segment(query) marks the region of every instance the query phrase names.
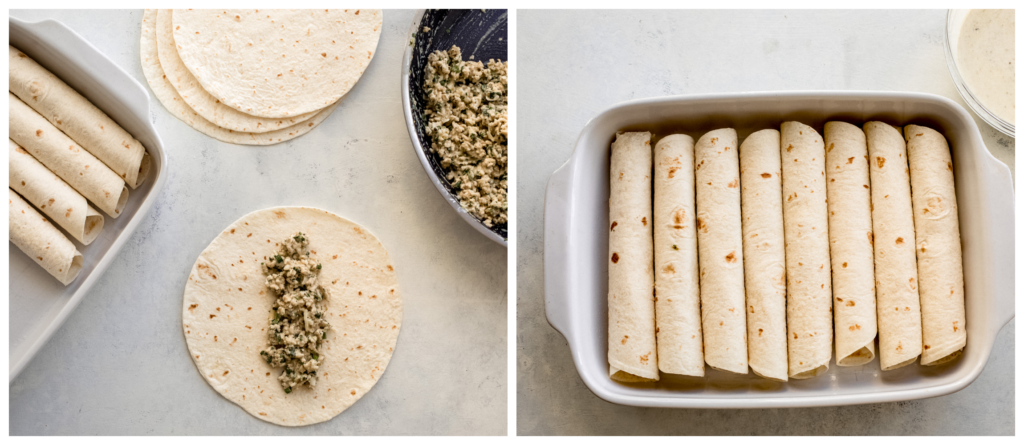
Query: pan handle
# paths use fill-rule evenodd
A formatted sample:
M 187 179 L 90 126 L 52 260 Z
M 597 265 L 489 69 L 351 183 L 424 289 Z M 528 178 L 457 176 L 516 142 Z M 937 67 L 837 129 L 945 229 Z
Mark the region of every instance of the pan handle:
M 571 217 L 571 196 L 573 163 L 571 158 L 553 173 L 548 183 L 545 198 L 544 223 L 544 267 L 545 307 L 547 318 L 552 327 L 564 336 L 570 345 L 574 344 L 573 328 L 571 315 L 572 311 L 570 298 L 573 286 L 571 284 L 572 276 L 570 244 L 572 222 Z
M 991 276 L 993 281 L 995 300 L 992 328 L 994 338 L 1001 329 L 1015 317 L 1015 298 L 1015 256 L 1014 193 L 1012 176 L 1008 167 L 996 160 L 995 174 L 989 176 L 988 190 L 992 190 L 990 208 L 994 209 L 990 227 L 999 241 L 993 244 L 994 269 Z

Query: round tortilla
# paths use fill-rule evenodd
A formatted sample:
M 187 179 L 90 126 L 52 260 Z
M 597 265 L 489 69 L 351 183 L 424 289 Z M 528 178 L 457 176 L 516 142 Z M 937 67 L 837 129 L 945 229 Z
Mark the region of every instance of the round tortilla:
M 754 132 L 744 140 L 739 149 L 740 175 L 743 229 L 744 267 L 747 312 L 748 357 L 751 369 L 759 376 L 778 381 L 788 381 L 788 362 L 786 320 L 786 265 L 782 203 L 780 135 L 774 128 Z
M 173 12 L 174 38 L 181 59 L 206 91 L 223 103 L 247 114 L 269 118 L 292 117 L 322 109 L 339 100 L 354 86 L 372 59 L 380 36 L 383 13 L 379 10 L 228 10 L 178 9 Z
M 151 160 L 143 145 L 96 106 L 60 79 L 23 53 L 9 46 L 9 90 L 64 133 L 102 161 L 132 188 L 136 188 L 144 182 L 149 173 Z
M 117 219 L 127 202 L 129 191 L 123 179 L 93 155 L 74 141 L 14 95 L 9 92 L 9 137 L 49 169 L 111 217 Z
M 665 137 L 657 143 L 654 152 L 654 247 L 656 297 L 655 303 L 658 367 L 664 373 L 704 377 L 703 336 L 701 330 L 697 245 L 695 224 L 694 151 L 694 141 L 689 135 L 677 134 Z
M 919 301 L 914 220 L 911 199 L 910 181 L 905 142 L 899 130 L 882 122 L 873 121 L 863 124 L 868 146 L 873 235 L 868 235 L 874 245 L 875 278 L 879 339 L 878 348 L 881 370 L 887 371 L 914 363 L 922 350 L 921 306 Z
M 829 232 L 832 274 L 836 357 L 837 366 L 857 366 L 871 362 L 875 358 L 874 341 L 877 331 L 874 278 L 873 245 L 865 234 L 872 231 L 870 182 L 866 140 L 864 133 L 860 128 L 848 123 L 835 121 L 826 123 L 824 131 L 826 150 L 826 167 Z
M 302 426 L 326 421 L 339 414 L 365 395 L 382 376 L 394 351 L 402 320 L 402 304 L 396 274 L 387 252 L 376 237 L 363 227 L 324 210 L 301 207 L 278 207 L 253 212 L 232 223 L 200 254 L 189 275 L 183 298 L 183 328 L 190 355 L 204 379 L 220 394 L 261 420 L 285 426 Z M 260 263 L 278 251 L 278 242 L 298 232 L 304 232 L 310 241 L 310 250 L 323 266 L 319 282 L 331 292 L 327 302 L 327 316 L 333 328 L 327 335 L 325 360 L 318 374 L 320 378 L 314 389 L 304 385 L 286 394 L 277 379 L 283 369 L 270 367 L 258 353 L 267 345 L 268 316 L 276 297 L 266 289 Z
M 813 128 L 798 122 L 784 122 L 781 127 L 781 145 L 783 208 L 785 231 L 787 279 L 787 318 L 790 379 L 804 379 L 814 377 L 827 372 L 832 352 L 832 296 L 830 263 L 824 141 Z
M 317 112 L 311 112 L 293 117 L 277 119 L 260 118 L 243 113 L 218 101 L 214 97 L 204 90 L 192 74 L 186 69 L 177 52 L 173 38 L 172 9 L 160 9 L 157 16 L 157 42 L 160 65 L 167 75 L 167 79 L 190 108 L 205 119 L 222 128 L 238 132 L 263 133 L 288 127 L 312 118 Z
M 904 129 L 909 161 L 916 239 L 923 340 L 922 365 L 935 365 L 950 361 L 959 356 L 967 341 L 964 296 L 964 282 L 957 206 L 952 159 L 948 145 L 941 133 L 926 127 L 909 125 Z
M 271 145 L 290 140 L 307 133 L 324 121 L 341 102 L 340 100 L 320 111 L 311 119 L 289 127 L 264 133 L 256 133 L 238 132 L 222 128 L 203 118 L 186 104 L 167 78 L 159 60 L 156 29 L 157 19 L 157 10 L 147 9 L 143 15 L 140 51 L 143 72 L 153 92 L 168 111 L 173 115 L 202 133 L 224 142 L 243 145 Z
M 659 380 L 656 341 L 653 264 L 654 260 L 652 224 L 652 151 L 649 132 L 618 133 L 611 147 L 609 204 L 608 321 L 608 348 L 609 374 L 611 379 L 626 382 Z
M 741 204 L 737 133 L 733 128 L 713 130 L 703 135 L 696 143 L 694 157 L 695 166 L 698 251 L 700 274 L 700 291 L 705 361 L 711 368 L 747 375 L 748 369 L 747 326 L 746 321 Z

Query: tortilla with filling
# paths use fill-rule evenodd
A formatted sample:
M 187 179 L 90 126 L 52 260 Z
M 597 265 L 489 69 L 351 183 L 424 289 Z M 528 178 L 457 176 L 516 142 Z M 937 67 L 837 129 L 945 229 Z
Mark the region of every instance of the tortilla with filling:
M 220 233 L 199 256 L 188 277 L 183 300 L 183 330 L 191 358 L 200 373 L 213 389 L 260 420 L 287 426 L 309 425 L 332 419 L 365 395 L 382 376 L 394 352 L 402 320 L 402 301 L 393 264 L 383 245 L 365 228 L 324 210 L 301 207 L 278 207 L 253 212 L 237 220 Z M 310 239 L 310 252 L 323 264 L 318 280 L 330 293 L 326 301 L 327 317 L 333 329 L 327 333 L 325 358 L 318 371 L 319 380 L 315 387 L 301 386 L 286 394 L 278 379 L 282 369 L 271 367 L 259 354 L 268 343 L 269 314 L 277 295 L 266 287 L 260 263 L 277 252 L 277 243 L 301 231 Z
M 69 137 L 104 163 L 134 189 L 144 182 L 150 170 L 150 158 L 142 144 L 87 99 L 50 72 L 23 53 L 9 45 L 9 90 Z
M 104 217 L 90 206 L 84 197 L 14 142 L 9 140 L 9 186 L 34 205 L 81 243 L 88 246 L 100 233 L 104 224 Z
M 99 208 L 113 218 L 118 218 L 128 199 L 128 190 L 123 179 L 94 156 L 58 129 L 14 95 L 9 93 L 9 138 L 15 142 Z
M 868 148 L 873 232 L 866 235 L 874 244 L 875 279 L 879 341 L 878 347 L 881 369 L 885 371 L 912 364 L 922 352 L 922 325 L 918 285 L 915 234 L 909 172 L 905 143 L 900 130 L 882 122 L 875 121 L 864 124 Z
M 745 375 L 748 369 L 743 264 L 743 250 L 737 134 L 734 129 L 728 128 L 708 132 L 699 139 L 695 148 L 695 166 L 698 249 L 701 308 L 706 362 L 712 368 Z
M 953 360 L 961 354 L 967 340 L 964 298 L 964 283 L 957 204 L 954 183 L 953 163 L 947 142 L 941 134 L 929 128 L 909 125 L 904 129 L 909 160 L 912 200 L 916 233 L 917 258 L 923 339 L 922 365 L 936 365 Z
M 55 227 L 44 216 L 40 214 L 14 191 L 9 189 L 9 240 L 23 252 L 30 257 L 65 286 L 71 283 L 78 275 L 82 268 L 83 258 L 72 243 Z
M 825 149 L 823 139 L 813 128 L 798 122 L 784 122 L 781 127 L 781 156 L 783 175 L 782 183 L 785 230 L 787 278 L 787 317 L 789 360 L 789 377 L 796 379 L 810 378 L 827 372 L 832 352 L 832 302 L 827 198 L 825 168 Z
M 750 367 L 755 374 L 773 380 L 788 381 L 788 361 L 786 319 L 786 268 L 784 228 L 782 208 L 780 133 L 772 128 L 752 133 L 741 144 L 739 152 L 743 226 L 743 250 L 747 319 L 748 354 Z
M 865 234 L 872 231 L 870 183 L 866 139 L 863 131 L 856 126 L 843 122 L 828 122 L 825 126 L 826 164 L 829 233 L 833 290 L 834 320 L 837 366 L 857 366 L 871 362 L 875 358 L 874 341 L 877 331 L 874 278 L 873 245 Z
M 642 381 L 655 381 L 659 379 L 655 332 L 655 315 L 653 266 L 654 260 L 652 226 L 652 151 L 649 132 L 619 133 L 611 146 L 609 211 L 608 316 L 608 347 L 609 375 L 613 380 L 629 382 Z
M 696 376 L 704 376 L 703 338 L 701 328 L 700 303 L 694 200 L 693 139 L 688 135 L 677 134 L 665 137 L 658 142 L 654 150 L 654 248 L 656 297 L 655 303 L 658 367 L 663 373 Z

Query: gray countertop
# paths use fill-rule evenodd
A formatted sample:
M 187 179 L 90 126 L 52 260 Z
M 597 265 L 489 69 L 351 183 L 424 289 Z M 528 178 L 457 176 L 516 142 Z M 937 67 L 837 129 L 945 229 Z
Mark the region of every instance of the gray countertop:
M 203 434 L 376 434 L 457 435 L 506 434 L 507 426 L 507 250 L 485 238 L 460 218 L 430 183 L 413 150 L 402 114 L 400 67 L 413 15 L 412 11 L 386 11 L 381 39 L 373 62 L 342 105 L 320 126 L 305 136 L 269 148 L 223 144 L 198 132 L 169 114 L 154 98 L 152 117 L 168 151 L 168 180 L 155 205 L 106 272 L 59 331 L 10 386 L 9 425 L 11 435 L 78 434 L 82 435 Z M 304 428 L 285 428 L 257 420 L 209 388 L 189 358 L 181 326 L 182 296 L 188 273 L 197 256 L 224 227 L 250 211 L 280 205 L 305 205 L 327 209 L 365 226 L 378 236 L 393 257 L 404 299 L 404 323 L 392 361 L 376 386 L 360 401 L 330 421 Z M 12 16 L 31 21 L 50 18 L 61 20 L 146 86 L 139 60 L 141 10 L 131 11 L 11 11 Z
M 543 295 L 543 207 L 545 186 L 552 172 L 569 158 L 577 137 L 589 119 L 611 105 L 630 99 L 677 94 L 779 90 L 892 90 L 930 92 L 948 97 L 966 107 L 949 76 L 944 57 L 945 11 L 519 11 L 517 19 L 517 210 L 518 214 L 517 303 L 517 427 L 519 435 L 588 434 L 800 435 L 872 434 L 1014 434 L 1014 321 L 999 334 L 985 370 L 974 383 L 957 393 L 937 398 L 895 403 L 807 409 L 734 410 L 679 410 L 626 407 L 604 402 L 588 390 L 577 373 L 564 338 L 546 322 Z M 987 146 L 996 157 L 1014 170 L 1014 141 L 976 118 Z

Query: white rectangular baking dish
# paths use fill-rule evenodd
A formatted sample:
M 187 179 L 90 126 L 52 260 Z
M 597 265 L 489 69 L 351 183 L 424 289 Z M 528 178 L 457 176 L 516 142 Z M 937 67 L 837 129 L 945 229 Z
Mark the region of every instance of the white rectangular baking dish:
M 9 17 L 10 44 L 28 55 L 88 99 L 142 143 L 151 156 L 151 168 L 148 179 L 141 187 L 129 191 L 129 199 L 122 214 L 117 219 L 107 218 L 102 232 L 92 244 L 84 246 L 69 237 L 83 255 L 83 268 L 76 280 L 66 287 L 61 284 L 9 242 L 9 382 L 13 380 L 63 323 L 104 272 L 152 207 L 166 180 L 167 157 L 161 141 L 150 119 L 150 100 L 147 91 L 133 78 L 76 33 L 58 21 L 27 22 Z
M 930 94 L 898 92 L 829 92 L 781 92 L 693 95 L 634 100 L 613 106 L 590 121 L 581 133 L 571 158 L 553 174 L 547 186 L 545 208 L 545 301 L 548 320 L 568 341 L 577 370 L 589 389 L 609 402 L 635 406 L 689 408 L 765 408 L 827 406 L 899 401 L 947 395 L 964 388 L 976 379 L 987 361 L 998 331 L 1014 317 L 1014 208 L 1012 178 L 1009 169 L 987 151 L 973 118 L 960 106 L 946 98 Z M 741 139 L 762 128 L 777 128 L 786 120 L 797 120 L 821 130 L 828 120 L 844 120 L 857 124 L 878 119 L 894 125 L 919 124 L 931 126 L 946 135 L 952 150 L 963 249 L 968 343 L 962 359 L 938 367 L 909 366 L 882 374 L 877 360 L 864 367 L 837 367 L 833 361 L 826 376 L 779 384 L 750 374 L 744 376 L 708 369 L 704 378 L 665 377 L 653 384 L 622 384 L 609 380 L 607 356 L 607 281 L 609 149 L 617 130 L 650 130 L 658 137 L 682 131 L 696 139 L 706 131 L 726 127 L 735 127 Z

